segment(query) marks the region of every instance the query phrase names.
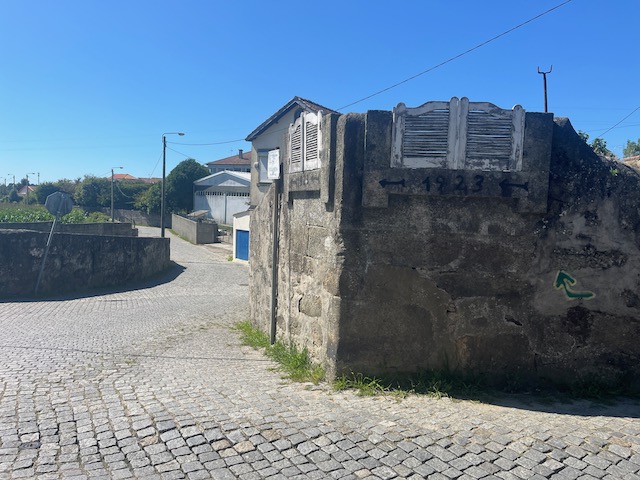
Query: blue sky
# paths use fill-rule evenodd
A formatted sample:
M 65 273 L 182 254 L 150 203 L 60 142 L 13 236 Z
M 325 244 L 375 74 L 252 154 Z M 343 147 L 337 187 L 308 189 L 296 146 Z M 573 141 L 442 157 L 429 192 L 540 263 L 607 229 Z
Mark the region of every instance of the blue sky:
M 168 137 L 167 172 L 188 156 L 205 163 L 251 148 L 241 139 L 295 95 L 338 109 L 432 67 L 560 4 L 563 0 L 408 1 L 347 0 L 316 2 L 284 1 L 132 0 L 0 0 L 0 181 L 10 173 L 19 178 L 39 172 L 41 182 L 92 175 L 108 176 L 112 167 L 124 166 L 122 171 L 140 177 L 161 176 L 162 133 L 184 131 L 185 137 Z M 507 109 L 519 103 L 528 111 L 543 111 L 542 77 L 536 70 L 554 68 L 548 79 L 550 112 L 571 118 L 573 126 L 597 137 L 640 106 L 637 20 L 640 13 L 639 0 L 573 0 L 558 9 L 462 57 L 402 85 L 347 108 L 342 111 L 390 110 L 400 102 L 413 107 L 428 101 L 466 96 L 472 101 L 489 101 Z M 640 110 L 603 136 L 609 148 L 619 155 L 627 140 L 640 138 Z

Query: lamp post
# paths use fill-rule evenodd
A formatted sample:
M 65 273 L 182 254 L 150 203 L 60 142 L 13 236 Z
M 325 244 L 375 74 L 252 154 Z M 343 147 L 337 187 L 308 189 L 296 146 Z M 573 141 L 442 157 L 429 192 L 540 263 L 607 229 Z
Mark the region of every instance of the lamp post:
M 114 169 L 123 169 L 123 167 L 119 166 L 121 167 L 112 167 L 111 170 L 111 220 L 113 224 L 114 222 Z
M 162 176 L 161 201 L 161 237 L 164 238 L 165 236 L 165 211 L 166 173 L 166 135 L 175 135 L 184 136 L 184 132 L 168 132 L 162 134 L 163 144 L 163 153 Z
M 32 173 L 27 173 L 26 176 L 27 183 L 26 188 L 26 200 L 27 206 L 29 203 L 29 194 L 30 186 L 29 175 L 36 175 L 36 173 L 34 172 Z
M 15 175 L 10 173 L 6 175 L 9 177 L 10 175 L 13 179 L 13 183 L 12 184 L 15 191 Z

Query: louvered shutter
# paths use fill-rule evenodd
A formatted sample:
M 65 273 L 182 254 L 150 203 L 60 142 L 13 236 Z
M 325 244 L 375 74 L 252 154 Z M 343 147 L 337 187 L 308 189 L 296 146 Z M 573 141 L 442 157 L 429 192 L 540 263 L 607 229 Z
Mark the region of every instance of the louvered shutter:
M 304 123 L 304 146 L 303 151 L 304 155 L 303 166 L 304 171 L 312 170 L 320 168 L 320 147 L 321 143 L 320 136 L 321 113 L 316 114 L 312 113 L 306 113 L 303 115 Z
M 303 169 L 303 116 L 300 116 L 289 128 L 289 151 L 290 159 L 289 172 L 301 172 Z
M 466 156 L 463 169 L 492 171 L 515 170 L 521 170 L 522 149 L 524 125 L 524 112 L 521 106 L 517 106 L 512 110 L 499 109 L 494 105 L 486 103 L 470 103 L 466 131 Z
M 428 102 L 417 108 L 407 108 L 403 103 L 394 108 L 391 168 L 437 168 L 502 171 L 507 170 L 518 171 L 522 169 L 525 114 L 521 106 L 516 106 L 511 110 L 503 110 L 492 104 L 484 102 L 470 103 L 467 98 L 460 99 L 453 97 L 450 102 Z
M 394 109 L 393 152 L 392 166 L 396 166 L 408 168 L 447 167 L 448 149 L 448 136 L 450 120 L 450 102 L 429 102 L 420 107 L 411 109 L 401 104 Z

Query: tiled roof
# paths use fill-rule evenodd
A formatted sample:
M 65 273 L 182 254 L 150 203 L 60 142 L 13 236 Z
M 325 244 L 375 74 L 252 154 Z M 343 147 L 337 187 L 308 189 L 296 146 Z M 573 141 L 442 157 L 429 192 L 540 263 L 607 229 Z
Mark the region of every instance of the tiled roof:
M 252 141 L 269 127 L 273 123 L 277 121 L 289 111 L 296 106 L 310 112 L 317 112 L 322 111 L 325 113 L 340 113 L 338 112 L 306 99 L 296 96 L 282 107 L 246 137 L 246 141 Z
M 137 178 L 129 174 L 123 173 L 119 173 L 117 174 L 113 174 L 114 181 L 115 180 L 136 180 Z
M 228 157 L 207 163 L 207 165 L 212 166 L 221 165 L 219 164 L 226 165 L 250 165 L 251 160 L 250 157 L 250 152 L 243 152 L 241 149 L 238 154 L 233 156 Z

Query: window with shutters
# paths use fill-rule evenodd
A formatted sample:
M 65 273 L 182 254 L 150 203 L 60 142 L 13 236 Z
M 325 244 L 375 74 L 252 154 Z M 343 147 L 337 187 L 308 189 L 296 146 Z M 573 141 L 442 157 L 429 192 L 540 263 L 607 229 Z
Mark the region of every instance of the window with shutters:
M 409 108 L 400 103 L 394 110 L 393 147 L 391 166 L 403 168 L 441 168 L 492 171 L 517 171 L 522 169 L 522 152 L 525 114 L 521 106 L 517 106 L 510 110 L 505 110 L 486 102 L 470 103 L 466 97 L 458 100 L 455 96 L 450 102 L 429 102 L 417 108 Z
M 259 183 L 272 183 L 272 180 L 268 178 L 268 150 L 258 150 L 258 163 L 259 179 Z
M 308 112 L 304 112 L 289 128 L 289 147 L 290 160 L 289 171 L 290 173 L 312 170 L 320 168 L 321 132 L 320 128 L 322 115 L 321 112 L 316 113 Z

